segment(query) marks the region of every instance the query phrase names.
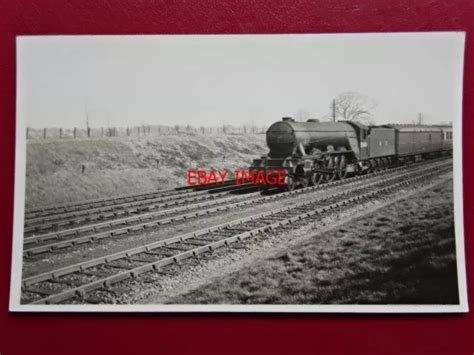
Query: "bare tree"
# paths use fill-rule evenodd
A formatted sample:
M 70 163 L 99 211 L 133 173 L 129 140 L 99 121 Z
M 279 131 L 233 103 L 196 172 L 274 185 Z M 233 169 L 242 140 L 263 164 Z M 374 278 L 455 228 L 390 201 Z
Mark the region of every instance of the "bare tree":
M 372 111 L 378 105 L 375 101 L 366 95 L 355 92 L 343 92 L 336 97 L 334 107 L 335 113 L 335 117 L 345 120 L 359 122 L 365 124 L 374 124 Z

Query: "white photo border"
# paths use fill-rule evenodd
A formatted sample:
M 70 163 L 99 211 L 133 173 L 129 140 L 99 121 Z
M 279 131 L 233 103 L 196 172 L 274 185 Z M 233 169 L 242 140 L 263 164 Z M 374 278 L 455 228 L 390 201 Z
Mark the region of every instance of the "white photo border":
M 446 36 L 457 42 L 459 54 L 459 72 L 453 73 L 459 80 L 458 90 L 453 94 L 458 102 L 453 123 L 454 140 L 453 145 L 453 167 L 455 234 L 459 305 L 344 305 L 176 305 L 172 304 L 166 305 L 31 305 L 20 303 L 23 247 L 23 229 L 25 206 L 26 158 L 26 116 L 22 103 L 25 93 L 25 78 L 20 63 L 22 46 L 30 38 L 46 37 L 44 36 L 17 36 L 17 55 L 16 135 L 15 160 L 13 244 L 9 310 L 13 312 L 163 312 L 167 313 L 186 312 L 275 313 L 463 313 L 469 311 L 467 293 L 464 239 L 462 141 L 463 72 L 464 64 L 465 32 L 454 31 L 450 32 L 351 33 L 317 34 L 293 34 L 245 35 L 147 35 L 73 36 L 76 37 L 109 37 L 113 38 L 122 37 L 149 37 L 153 36 L 168 37 L 184 36 L 194 38 L 218 36 L 223 37 L 264 36 L 280 36 L 284 37 L 301 36 L 343 36 L 352 37 L 430 35 L 442 37 Z M 72 36 L 53 36 L 57 38 L 67 38 Z

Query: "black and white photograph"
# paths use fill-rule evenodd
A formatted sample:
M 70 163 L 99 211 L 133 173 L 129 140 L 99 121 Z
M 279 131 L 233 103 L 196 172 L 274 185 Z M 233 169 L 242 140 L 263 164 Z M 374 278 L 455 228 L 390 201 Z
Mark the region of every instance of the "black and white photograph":
M 250 312 L 439 313 L 468 311 L 465 270 L 462 181 L 462 103 L 465 32 L 415 32 L 395 33 L 250 35 L 21 36 L 17 38 L 17 106 L 15 174 L 15 200 L 10 310 L 32 312 Z

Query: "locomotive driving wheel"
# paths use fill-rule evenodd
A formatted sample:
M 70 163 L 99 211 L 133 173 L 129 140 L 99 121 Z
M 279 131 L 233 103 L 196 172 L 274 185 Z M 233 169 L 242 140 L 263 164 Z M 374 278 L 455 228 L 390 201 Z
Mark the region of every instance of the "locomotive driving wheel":
M 310 177 L 310 181 L 311 185 L 317 185 L 323 182 L 324 178 L 324 175 L 320 173 L 316 172 L 312 172 Z
M 338 177 L 341 179 L 343 179 L 347 177 L 348 173 L 346 169 L 347 169 L 347 159 L 345 155 L 341 155 L 339 159 L 339 164 Z
M 333 156 L 329 156 L 327 161 L 326 168 L 329 170 L 334 170 L 330 173 L 325 173 L 325 178 L 327 182 L 331 182 L 335 180 L 338 176 L 339 157 Z
M 294 177 L 290 175 L 289 174 L 286 178 L 286 190 L 289 191 L 293 191 L 295 189 L 296 185 L 296 181 Z
M 304 177 L 300 178 L 300 181 L 302 188 L 305 188 L 309 186 L 309 179 L 307 177 Z

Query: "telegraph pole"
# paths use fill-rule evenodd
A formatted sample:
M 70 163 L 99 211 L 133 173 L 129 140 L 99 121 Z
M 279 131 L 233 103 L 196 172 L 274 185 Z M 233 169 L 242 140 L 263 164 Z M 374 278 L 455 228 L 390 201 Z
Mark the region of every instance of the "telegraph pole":
M 336 104 L 335 99 L 333 99 L 332 106 L 332 113 L 333 114 L 332 117 L 333 115 L 332 119 L 334 123 L 336 119 Z
M 87 102 L 87 98 L 85 101 L 84 108 L 86 119 L 86 134 L 88 138 L 90 138 L 90 134 L 89 117 L 89 112 Z
M 418 118 L 418 125 L 422 125 L 422 115 L 423 114 L 419 113 Z
M 89 113 L 90 112 L 86 111 L 86 123 L 87 137 L 90 138 L 90 133 L 89 118 Z

